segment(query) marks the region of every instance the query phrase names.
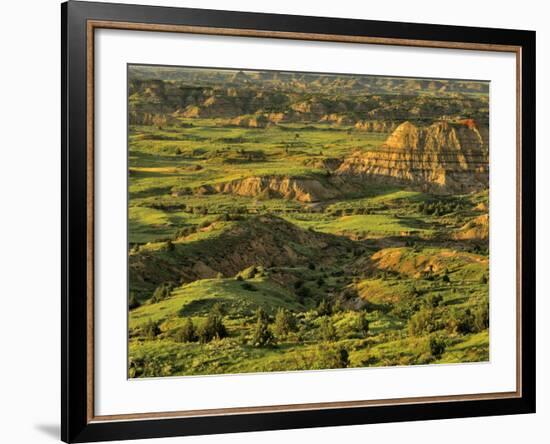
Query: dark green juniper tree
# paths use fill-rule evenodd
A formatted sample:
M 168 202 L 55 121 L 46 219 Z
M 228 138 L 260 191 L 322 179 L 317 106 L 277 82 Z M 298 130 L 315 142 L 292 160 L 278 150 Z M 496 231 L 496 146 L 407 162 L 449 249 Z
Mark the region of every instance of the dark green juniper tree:
M 198 339 L 196 329 L 191 317 L 188 317 L 184 322 L 180 328 L 176 331 L 175 336 L 175 340 L 178 342 L 193 342 Z
M 336 340 L 336 332 L 333 324 L 328 316 L 324 316 L 321 321 L 319 329 L 319 334 L 323 340 L 328 342 Z
M 198 338 L 201 343 L 206 343 L 211 341 L 215 339 L 222 339 L 228 335 L 227 330 L 223 322 L 223 317 L 218 313 L 212 310 L 208 315 L 206 320 L 201 324 L 197 330 L 197 334 Z
M 151 319 L 150 318 L 143 328 L 143 336 L 144 336 L 148 339 L 154 339 L 159 335 L 161 331 L 158 322 L 156 322 Z
M 274 328 L 275 333 L 280 337 L 285 337 L 290 333 L 296 331 L 296 320 L 293 314 L 288 310 L 284 308 L 279 308 L 277 312 L 275 317 Z
M 269 326 L 269 317 L 265 311 L 260 307 L 257 312 L 256 317 L 256 322 L 253 330 L 252 339 L 252 345 L 256 347 L 262 347 L 275 345 L 275 338 Z
M 368 334 L 369 330 L 369 321 L 367 318 L 365 313 L 364 313 L 359 312 L 357 316 L 356 323 L 356 329 L 358 333 L 359 333 L 361 337 L 366 338 Z

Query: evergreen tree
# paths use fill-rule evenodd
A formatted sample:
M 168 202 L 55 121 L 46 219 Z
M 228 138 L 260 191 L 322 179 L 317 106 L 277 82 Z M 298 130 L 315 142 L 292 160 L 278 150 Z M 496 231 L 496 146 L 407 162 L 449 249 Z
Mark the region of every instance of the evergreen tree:
M 432 356 L 437 359 L 441 358 L 442 354 L 445 352 L 446 346 L 445 340 L 441 337 L 434 335 L 430 337 L 429 342 L 429 349 Z
M 148 339 L 154 339 L 159 335 L 161 331 L 160 330 L 159 324 L 151 319 L 150 318 L 143 328 L 143 336 L 144 336 Z
M 176 331 L 175 338 L 176 342 L 192 342 L 197 340 L 196 330 L 192 320 L 189 316 L 184 322 L 182 326 Z
M 332 306 L 329 301 L 325 298 L 323 298 L 320 302 L 317 308 L 317 312 L 319 316 L 327 316 L 331 314 L 332 314 Z
M 319 330 L 320 335 L 323 340 L 328 342 L 333 341 L 336 339 L 336 332 L 334 327 L 329 317 L 328 316 L 324 316 L 321 321 L 320 325 Z
M 155 289 L 155 290 L 151 299 L 151 302 L 154 303 L 159 302 L 166 299 L 170 296 L 173 286 L 171 283 L 164 283 Z
M 279 308 L 277 312 L 275 317 L 274 328 L 275 333 L 280 337 L 285 337 L 290 333 L 296 331 L 296 320 L 293 314 L 288 310 L 283 308 Z
M 211 341 L 214 339 L 221 339 L 227 336 L 227 331 L 225 326 L 223 322 L 223 318 L 217 313 L 211 311 L 206 319 L 203 324 L 201 324 L 197 330 L 197 336 L 201 343 L 206 343 Z
M 485 302 L 477 308 L 474 312 L 474 326 L 476 331 L 481 331 L 489 328 L 489 306 L 488 302 Z
M 275 344 L 275 339 L 269 327 L 269 318 L 266 312 L 260 307 L 257 312 L 257 317 L 255 325 L 253 330 L 252 337 L 252 342 L 253 346 L 257 347 L 261 347 L 270 346 Z
M 363 338 L 367 337 L 369 330 L 369 321 L 367 318 L 365 313 L 358 313 L 356 321 L 356 329 L 357 331 Z

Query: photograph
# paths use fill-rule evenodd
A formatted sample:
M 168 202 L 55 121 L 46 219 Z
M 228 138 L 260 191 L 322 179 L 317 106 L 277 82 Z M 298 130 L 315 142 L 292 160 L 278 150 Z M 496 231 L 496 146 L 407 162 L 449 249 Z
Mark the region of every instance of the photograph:
M 426 78 L 378 75 L 127 64 L 127 94 L 128 378 L 144 378 L 490 362 L 489 233 L 489 138 L 490 80 L 478 79 Z
M 434 0 L 381 2 L 319 2 L 236 0 L 32 0 L 5 3 L 2 26 L 3 145 L 2 294 L 1 444 L 95 443 L 216 444 L 477 444 L 539 444 L 550 423 L 549 349 L 550 280 L 544 277 L 550 262 L 550 175 L 544 172 L 550 157 L 546 102 L 550 102 L 550 26 L 542 3 L 529 0 L 513 6 L 468 0 L 452 6 Z

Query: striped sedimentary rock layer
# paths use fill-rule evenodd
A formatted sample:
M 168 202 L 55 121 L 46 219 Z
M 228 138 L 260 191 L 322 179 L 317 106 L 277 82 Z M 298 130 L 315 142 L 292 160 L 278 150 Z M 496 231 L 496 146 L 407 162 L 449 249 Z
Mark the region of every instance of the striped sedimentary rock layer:
M 337 170 L 336 175 L 366 177 L 377 180 L 404 183 L 417 186 L 426 191 L 457 192 L 467 192 L 480 190 L 488 187 L 488 129 L 479 127 L 472 119 L 452 123 L 445 121 L 437 122 L 426 128 L 420 128 L 409 122 L 399 125 L 389 137 L 379 150 L 366 152 L 358 150 L 346 159 Z

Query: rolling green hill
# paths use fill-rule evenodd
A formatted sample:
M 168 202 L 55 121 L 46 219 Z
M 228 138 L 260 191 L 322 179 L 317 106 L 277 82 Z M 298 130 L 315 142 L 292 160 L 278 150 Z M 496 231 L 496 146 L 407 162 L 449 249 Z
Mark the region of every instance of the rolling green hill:
M 129 72 L 129 138 L 128 155 L 129 377 L 149 377 L 488 361 L 489 357 L 489 257 L 488 172 L 485 159 L 488 154 L 488 86 L 485 82 L 298 73 L 132 66 Z

